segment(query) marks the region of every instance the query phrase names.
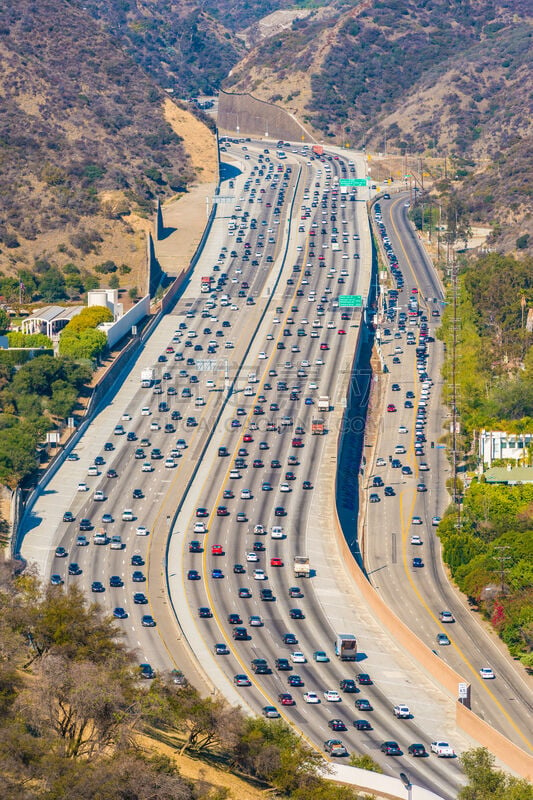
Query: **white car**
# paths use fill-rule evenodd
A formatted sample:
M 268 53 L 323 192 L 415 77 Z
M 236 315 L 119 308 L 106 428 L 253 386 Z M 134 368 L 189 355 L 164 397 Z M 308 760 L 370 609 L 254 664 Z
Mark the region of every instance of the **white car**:
M 95 465 L 90 465 L 87 471 L 88 476 L 97 476 L 99 475 L 99 471 L 97 466 Z
M 331 702 L 341 702 L 341 697 L 337 691 L 333 690 L 327 690 L 325 691 L 324 692 L 324 697 L 326 701 Z
M 260 615 L 253 615 L 249 617 L 249 625 L 253 627 L 258 627 L 263 626 L 263 621 Z
M 279 526 L 273 526 L 271 529 L 271 538 L 274 539 L 283 539 L 284 537 L 284 532 L 283 527 Z
M 77 491 L 80 492 L 85 492 L 89 490 L 89 489 L 88 485 L 84 482 L 80 482 L 79 484 L 78 482 Z
M 454 623 L 455 619 L 453 615 L 450 611 L 446 610 L 442 610 L 444 611 L 441 611 L 439 617 L 441 622 L 444 623 Z
M 438 516 L 434 516 L 433 518 L 432 516 L 432 526 L 436 527 L 437 526 L 438 526 L 441 520 L 442 519 Z
M 306 657 L 304 655 L 301 651 L 296 651 L 292 653 L 290 657 L 292 662 L 295 663 L 307 663 Z
M 132 419 L 130 414 L 128 413 L 124 413 L 121 418 L 122 420 L 129 421 Z
M 419 464 L 419 471 L 429 471 L 430 469 L 429 465 L 427 463 L 423 462 Z
M 420 536 L 414 533 L 411 537 L 411 544 L 414 545 L 422 545 L 422 541 Z
M 250 490 L 248 489 L 243 489 L 241 492 L 241 499 L 252 499 L 252 494 Z
M 256 524 L 254 527 L 254 534 L 265 534 L 265 529 L 264 525 L 260 524 Z
M 253 571 L 253 576 L 254 580 L 260 580 L 262 581 L 267 580 L 267 576 L 264 571 L 264 570 L 260 569 L 256 569 L 254 570 Z
M 311 390 L 317 390 L 318 388 L 318 386 L 316 382 L 310 382 L 308 386 L 308 389 Z
M 150 424 L 150 430 L 154 431 L 159 430 L 160 430 L 160 426 L 158 422 L 156 421 L 152 421 Z
M 149 533 L 148 529 L 144 526 L 138 526 L 135 531 L 136 535 L 141 536 L 147 536 L 150 534 Z
M 246 561 L 249 562 L 258 562 L 259 558 L 256 552 L 249 552 L 247 553 L 246 554 Z
M 205 523 L 199 521 L 194 524 L 193 528 L 193 532 L 196 533 L 205 533 L 207 532 L 207 528 Z
M 167 458 L 164 463 L 164 467 L 167 469 L 171 469 L 175 467 L 176 466 L 175 462 L 173 458 Z
M 479 670 L 482 679 L 487 680 L 493 679 L 495 678 L 495 674 L 493 670 L 492 669 L 487 667 L 484 667 Z
M 264 360 L 265 358 L 266 360 L 268 356 L 267 356 L 266 352 L 262 351 L 258 354 L 258 358 Z
M 206 386 L 209 388 L 215 388 L 215 384 L 213 380 L 207 380 L 206 382 Z
M 442 741 L 433 741 L 430 746 L 431 752 L 435 753 L 439 758 L 453 758 L 455 755 L 453 748 L 449 744 L 448 742 Z
M 151 463 L 149 462 L 145 462 L 142 464 L 141 471 L 144 472 L 151 472 L 153 471 L 153 467 Z
M 105 496 L 103 491 L 101 490 L 96 490 L 93 496 L 93 500 L 96 502 L 101 502 L 105 500 Z
M 376 466 L 381 467 L 382 467 L 386 466 L 386 462 L 384 458 L 380 457 L 379 457 L 376 462 Z
M 287 493 L 293 491 L 288 483 L 281 483 L 279 487 L 279 491 Z
M 423 521 L 421 517 L 419 516 L 413 516 L 412 519 L 412 524 L 415 525 L 422 525 L 423 523 Z
M 403 434 L 407 434 L 408 432 L 408 430 L 406 426 L 402 425 L 400 425 L 398 429 L 398 433 Z
M 273 334 L 269 333 L 266 337 L 267 340 L 272 341 L 274 338 Z
M 141 408 L 141 415 L 145 416 L 149 416 L 151 413 L 151 411 L 149 407 L 145 407 Z
M 313 704 L 317 704 L 321 701 L 320 700 L 316 692 L 307 692 L 303 695 L 305 703 Z

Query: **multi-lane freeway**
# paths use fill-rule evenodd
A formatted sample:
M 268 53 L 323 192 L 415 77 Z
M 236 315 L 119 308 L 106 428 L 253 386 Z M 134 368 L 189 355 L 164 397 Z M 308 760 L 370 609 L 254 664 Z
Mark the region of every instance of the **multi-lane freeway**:
M 370 580 L 395 611 L 428 646 L 433 649 L 472 685 L 472 708 L 480 716 L 526 750 L 531 750 L 531 719 L 533 705 L 530 688 L 510 660 L 501 644 L 474 617 L 474 613 L 448 581 L 442 563 L 436 525 L 449 501 L 445 485 L 450 473 L 442 438 L 450 422 L 440 401 L 443 348 L 435 335 L 440 322 L 443 297 L 441 286 L 407 217 L 408 201 L 406 195 L 382 201 L 380 218 L 402 271 L 406 285 L 396 313 L 387 318 L 387 308 L 380 315 L 381 350 L 388 369 L 384 405 L 391 410 L 382 415 L 375 459 L 367 468 L 366 485 L 369 500 L 367 532 L 367 564 Z M 418 356 L 418 347 L 421 343 L 419 317 L 409 317 L 409 296 L 412 287 L 423 319 L 427 319 L 426 353 Z M 498 678 L 488 681 L 481 678 L 480 669 L 489 666 Z M 452 623 L 441 621 L 442 610 L 451 612 Z M 426 384 L 419 379 L 418 370 L 427 372 L 430 379 Z M 402 584 L 402 603 L 397 603 L 397 588 Z M 419 558 L 423 566 L 413 566 L 413 559 Z M 392 489 L 390 497 L 380 483 Z M 408 319 L 401 324 L 402 311 Z M 410 319 L 417 319 L 417 325 L 410 325 Z
M 391 775 L 403 770 L 409 744 L 445 737 L 458 749 L 468 745 L 454 729 L 453 705 L 390 644 L 388 652 L 381 633 L 355 604 L 327 536 L 333 498 L 323 492 L 324 479 L 337 466 L 329 451 L 342 411 L 343 392 L 364 321 L 359 309 L 340 307 L 339 295 L 368 295 L 371 278 L 371 249 L 365 202 L 339 188 L 339 179 L 363 172 L 362 164 L 343 155 L 315 158 L 300 146 L 281 156 L 271 146 L 224 144 L 240 171 L 226 189 L 235 195 L 233 206 L 221 206 L 197 270 L 174 310 L 156 327 L 131 373 L 104 406 L 24 520 L 23 554 L 54 582 L 79 585 L 117 616 L 117 622 L 142 662 L 158 673 L 180 665 L 191 680 L 219 690 L 257 713 L 271 704 L 321 748 L 326 738 L 341 737 L 349 751 L 370 752 Z M 426 609 L 452 608 L 459 621 L 463 612 L 440 571 L 437 542 L 422 545 L 426 567 L 413 575 L 409 563 L 409 515 L 414 514 L 414 477 L 395 496 L 371 505 L 368 524 L 384 532 L 379 544 L 368 534 L 370 572 L 379 568 L 379 588 L 392 604 L 402 592 L 409 624 L 425 616 L 419 635 L 431 644 L 440 628 Z M 409 761 L 412 780 L 453 798 L 462 779 L 456 762 L 433 757 Z M 428 496 L 415 507 L 425 520 L 442 511 L 445 459 L 440 450 L 428 453 Z M 415 360 L 401 359 L 400 413 L 385 415 L 381 440 L 385 459 L 396 441 L 395 427 L 404 421 L 411 439 L 411 411 L 402 408 L 406 388 L 413 380 Z M 339 663 L 332 650 L 337 632 L 355 632 L 363 646 L 358 664 Z M 312 578 L 293 578 L 293 557 L 310 556 Z M 356 684 L 354 693 L 341 692 L 340 681 L 369 671 L 372 684 Z M 397 760 L 381 752 L 382 742 L 396 739 L 405 755 Z M 412 719 L 395 719 L 392 706 L 412 700 Z M 155 368 L 155 383 L 143 389 L 140 378 L 143 367 Z M 399 345 L 392 332 L 382 340 L 384 359 Z M 481 708 L 501 723 L 501 713 L 490 697 Z M 252 659 L 266 659 L 268 673 L 253 673 Z M 323 420 L 326 435 L 312 435 L 312 420 Z M 440 419 L 431 412 L 432 437 L 438 440 Z M 329 396 L 332 411 L 319 411 L 319 397 Z M 210 292 L 201 292 L 201 277 L 211 277 Z M 371 722 L 370 730 L 357 730 L 355 720 Z M 105 545 L 94 544 L 94 536 L 103 529 Z M 423 297 L 434 296 L 416 276 Z M 315 692 L 320 702 L 306 702 L 305 694 Z M 386 462 L 383 478 L 394 483 Z M 396 557 L 389 558 L 392 535 Z M 430 410 L 438 403 L 433 389 Z

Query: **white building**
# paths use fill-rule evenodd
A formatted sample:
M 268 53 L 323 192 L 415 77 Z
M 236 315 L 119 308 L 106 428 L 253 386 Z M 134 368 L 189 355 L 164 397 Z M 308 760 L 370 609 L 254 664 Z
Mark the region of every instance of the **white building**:
M 482 463 L 491 467 L 493 460 L 506 459 L 512 459 L 518 462 L 526 457 L 526 451 L 529 446 L 533 445 L 533 433 L 511 434 L 499 431 L 490 431 L 482 430 L 479 439 L 479 456 Z

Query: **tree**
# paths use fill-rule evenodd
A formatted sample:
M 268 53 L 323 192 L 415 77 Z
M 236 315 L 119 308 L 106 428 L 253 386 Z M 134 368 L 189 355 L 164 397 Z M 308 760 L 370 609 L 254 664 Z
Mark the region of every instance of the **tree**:
M 92 328 L 88 328 L 81 331 L 79 334 L 63 332 L 60 338 L 59 347 L 59 352 L 64 355 L 74 359 L 88 359 L 92 360 L 98 358 L 106 348 L 107 344 L 107 337 L 105 332 Z
M 349 759 L 350 766 L 382 774 L 383 770 L 379 764 L 368 754 L 364 754 L 360 755 L 352 754 Z
M 494 768 L 495 758 L 487 749 L 479 747 L 465 751 L 460 757 L 460 761 L 469 783 L 460 789 L 457 800 L 486 800 L 490 797 L 494 800 L 533 800 L 533 785 L 526 780 L 519 779 Z
M 113 314 L 110 309 L 104 306 L 90 306 L 81 310 L 81 312 L 74 317 L 72 319 L 64 329 L 63 332 L 68 334 L 75 333 L 79 333 L 88 328 L 95 328 L 103 322 L 113 322 Z
M 2 308 L 0 308 L 0 332 L 6 332 L 10 328 L 11 322 L 10 318 L 7 312 Z

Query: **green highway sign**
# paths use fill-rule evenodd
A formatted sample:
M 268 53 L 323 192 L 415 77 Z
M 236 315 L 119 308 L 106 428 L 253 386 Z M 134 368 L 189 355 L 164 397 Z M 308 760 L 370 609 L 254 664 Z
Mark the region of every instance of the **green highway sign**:
M 363 303 L 362 300 L 362 296 L 356 295 L 339 295 L 339 307 L 351 307 L 362 308 Z
M 340 179 L 339 183 L 341 187 L 342 186 L 359 187 L 367 186 L 367 179 Z

